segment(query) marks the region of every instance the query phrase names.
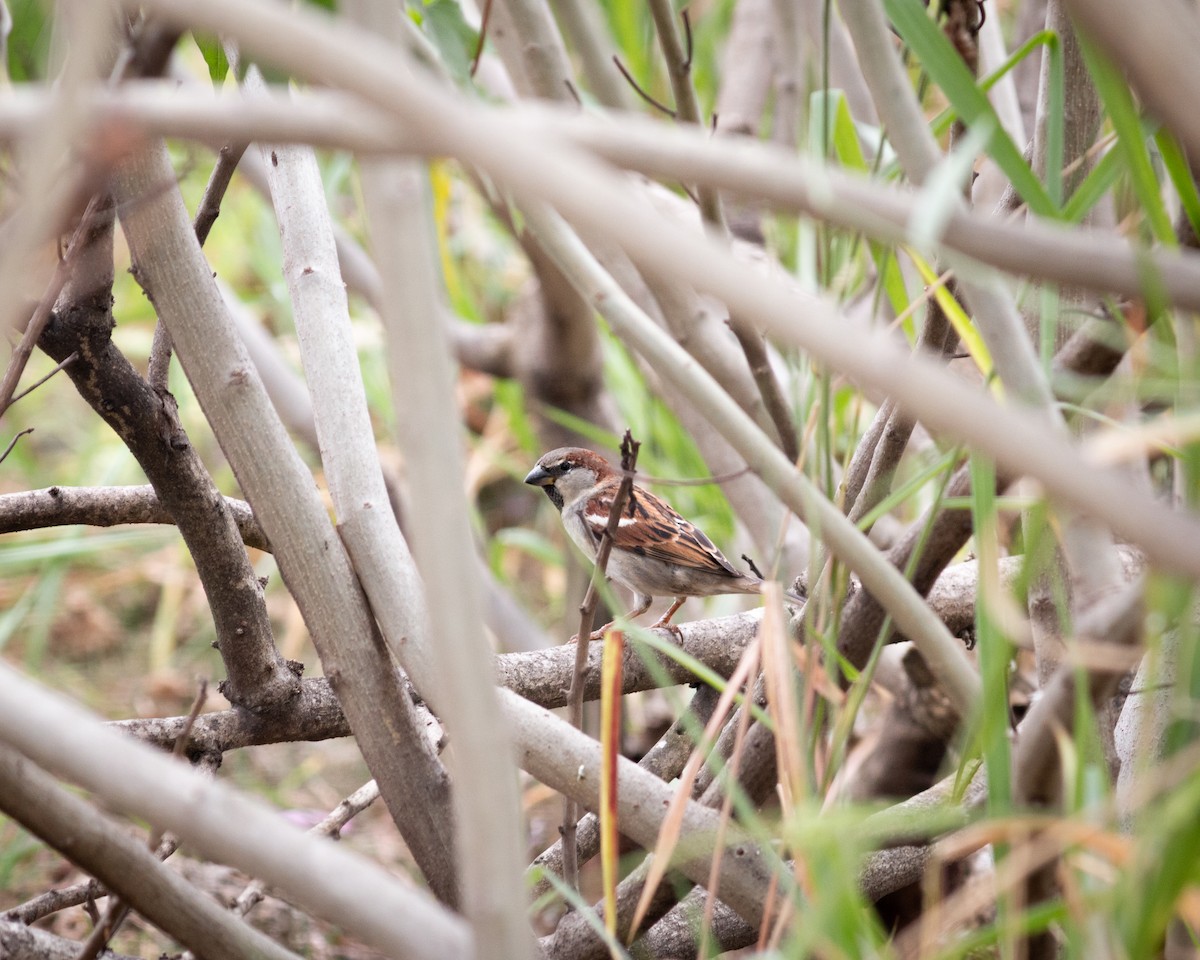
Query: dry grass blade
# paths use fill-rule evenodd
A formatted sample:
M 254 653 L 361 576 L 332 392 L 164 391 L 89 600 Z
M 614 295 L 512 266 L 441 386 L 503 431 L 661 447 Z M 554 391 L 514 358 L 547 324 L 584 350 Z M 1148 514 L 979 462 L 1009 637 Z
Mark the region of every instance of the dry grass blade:
M 601 860 L 605 909 L 605 927 L 611 937 L 615 938 L 617 925 L 618 839 L 619 835 L 617 763 L 621 745 L 621 700 L 624 635 L 621 630 L 610 630 L 605 634 L 602 670 L 601 722 L 602 765 L 600 775 L 600 804 Z
M 701 932 L 705 945 L 711 940 L 714 914 L 719 895 L 722 861 L 714 857 L 705 889 L 708 893 L 705 903 Z M 734 742 L 729 759 L 728 772 L 731 783 L 737 780 L 742 766 L 743 754 L 752 711 L 744 708 L 738 715 Z M 714 845 L 715 850 L 723 848 L 731 816 L 735 790 L 727 788 L 721 806 L 717 834 Z M 747 683 L 747 689 L 752 689 L 755 685 L 754 677 L 758 674 L 758 666 L 756 662 Z M 712 951 L 705 947 L 701 955 L 707 955 Z
M 759 655 L 760 639 L 756 638 L 748 647 L 728 683 L 699 742 L 689 758 L 663 820 L 642 894 L 639 900 L 630 929 L 636 932 L 645 916 L 654 892 L 665 875 L 673 853 L 679 841 L 684 813 L 690 799 L 693 785 L 704 761 L 727 717 L 738 692 L 757 671 Z
M 1031 816 L 1021 816 L 996 820 L 967 828 L 938 843 L 927 869 L 926 897 L 931 906 L 919 922 L 902 933 L 895 942 L 899 957 L 930 957 L 950 931 L 967 922 L 984 907 L 1009 894 L 1019 892 L 1022 885 L 1034 872 L 1062 857 L 1074 847 L 1118 869 L 1129 863 L 1135 852 L 1133 841 L 1099 825 L 1065 819 Z M 949 895 L 940 889 L 940 878 L 947 864 L 996 843 L 1009 844 L 1009 853 L 993 872 L 986 873 Z
M 800 716 L 793 677 L 790 639 L 785 626 L 782 589 L 778 583 L 768 581 L 764 590 L 765 613 L 761 633 L 763 640 L 763 671 L 767 693 L 768 709 L 775 726 L 775 744 L 779 780 L 778 785 L 785 826 L 794 814 L 798 802 L 807 792 L 803 747 L 803 734 L 800 728 Z M 772 946 L 779 944 L 791 916 L 789 905 L 785 901 L 777 917 L 771 940 Z M 797 856 L 793 866 L 798 885 L 803 878 L 803 864 Z
M 768 711 L 775 725 L 775 741 L 782 797 L 786 814 L 806 792 L 802 745 L 802 733 L 799 727 L 799 715 L 792 670 L 793 659 L 789 652 L 789 640 L 783 618 L 782 591 L 778 583 L 768 582 L 764 588 L 765 614 L 760 634 L 763 639 L 763 667 L 768 699 Z

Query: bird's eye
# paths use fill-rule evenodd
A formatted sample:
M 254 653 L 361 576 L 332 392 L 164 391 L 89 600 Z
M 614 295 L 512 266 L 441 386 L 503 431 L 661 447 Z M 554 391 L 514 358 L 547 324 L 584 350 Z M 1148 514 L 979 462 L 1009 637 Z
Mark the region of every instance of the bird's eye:
M 564 474 L 569 471 L 570 465 L 568 461 L 564 461 L 559 464 L 557 468 L 560 473 Z

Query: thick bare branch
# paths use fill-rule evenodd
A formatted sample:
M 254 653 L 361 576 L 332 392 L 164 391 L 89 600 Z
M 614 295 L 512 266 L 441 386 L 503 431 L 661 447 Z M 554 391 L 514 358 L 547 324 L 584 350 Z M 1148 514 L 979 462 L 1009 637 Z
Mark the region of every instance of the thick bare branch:
M 152 485 L 122 487 L 73 487 L 57 486 L 36 490 L 0 495 L 0 534 L 19 531 L 78 524 L 90 526 L 107 527 L 125 524 L 175 524 L 175 519 L 159 499 Z M 225 496 L 224 503 L 244 545 L 269 552 L 270 545 L 254 518 L 249 505 L 244 501 Z
M 426 169 L 413 161 L 380 162 L 363 169 L 363 187 L 373 248 L 381 265 L 386 295 L 382 318 L 387 338 L 387 356 L 400 442 L 406 454 L 409 485 L 416 508 L 407 520 L 417 564 L 402 572 L 423 585 L 428 605 L 424 639 L 430 671 L 416 677 L 448 725 L 455 741 L 453 808 L 461 905 L 477 940 L 501 959 L 530 956 L 533 942 L 523 916 L 519 798 L 512 744 L 500 714 L 483 626 L 481 591 L 474 577 L 461 575 L 477 565 L 468 507 L 463 492 L 463 466 L 457 437 L 462 428 L 453 396 L 454 369 L 440 324 L 429 322 L 445 312 Z M 386 32 L 382 19 L 387 4 L 356 7 L 365 20 Z M 380 565 L 375 571 L 381 578 L 396 577 L 396 569 Z M 354 549 L 355 562 L 363 563 L 358 548 Z M 411 647 L 412 637 L 396 638 Z
M 423 588 L 392 509 L 380 466 L 332 230 L 332 223 L 314 150 L 308 147 L 261 144 L 283 249 L 283 266 L 313 408 L 322 461 L 337 517 L 338 528 L 384 638 L 401 664 L 424 684 L 431 670 L 412 661 L 430 647 L 417 639 L 405 645 L 421 629 L 426 617 Z M 372 774 L 380 784 L 390 809 L 432 888 L 448 903 L 458 903 L 448 774 L 439 759 L 426 745 L 410 698 L 389 669 L 385 694 L 388 707 L 376 714 L 369 738 L 380 744 L 398 736 L 406 743 L 389 753 L 368 754 Z M 263 93 L 262 77 L 252 68 L 245 80 L 250 97 Z M 347 710 L 360 742 L 369 736 L 352 712 Z M 427 807 L 414 817 L 413 805 Z
M 445 812 L 429 806 L 444 802 L 444 788 L 412 773 L 430 769 L 432 759 L 406 693 L 395 683 L 395 672 L 347 558 L 309 473 L 284 430 L 227 315 L 208 265 L 203 261 L 177 188 L 162 189 L 175 181 L 163 144 L 155 144 L 123 169 L 119 180 L 124 232 L 142 280 L 152 292 L 159 316 L 167 325 L 182 364 L 223 449 L 272 544 L 285 581 L 299 605 L 322 660 L 389 808 L 428 876 L 448 896 L 453 887 L 440 864 L 450 863 L 436 826 Z M 380 724 L 381 714 L 394 722 Z
M 664 179 L 703 182 L 863 233 L 886 243 L 911 243 L 908 227 L 921 198 L 743 138 L 718 138 L 634 116 L 623 117 L 620 126 L 581 116 L 548 117 L 544 106 L 534 113 L 518 108 L 497 118 L 509 135 L 538 143 L 564 138 L 615 163 Z M 435 128 L 397 128 L 392 119 L 340 94 L 306 95 L 300 103 L 223 101 L 207 95 L 165 100 L 155 91 L 92 94 L 88 101 L 95 122 L 122 128 L 129 123 L 164 135 L 211 139 L 258 135 L 280 141 L 301 141 L 367 153 L 394 152 L 443 153 L 446 144 Z M 951 249 L 1006 272 L 1134 297 L 1144 295 L 1144 266 L 1152 269 L 1166 296 L 1177 305 L 1200 308 L 1200 257 L 1167 249 L 1132 251 L 1124 238 L 1068 229 L 1039 221 L 1016 225 L 961 211 L 950 214 L 931 252 Z M 17 89 L 0 106 L 0 137 L 11 138 L 24 131 L 38 114 L 46 95 Z
M 0 809 L 97 878 L 149 920 L 199 954 L 217 959 L 235 960 L 252 954 L 275 960 L 297 960 L 294 955 L 196 891 L 121 826 L 56 783 L 54 779 L 7 744 L 0 745 Z M 1 740 L 9 731 L 0 731 Z
M 266 807 L 229 786 L 214 781 L 102 724 L 97 718 L 69 700 L 32 683 L 10 667 L 0 664 L 5 697 L 0 699 L 0 741 L 7 742 L 31 760 L 83 786 L 118 809 L 163 826 L 205 856 L 263 878 L 305 907 L 388 955 L 435 960 L 470 955 L 469 935 L 462 921 L 424 892 L 397 880 L 369 860 L 345 848 L 309 837 Z M 139 851 L 154 859 L 136 840 Z
M 58 361 L 74 353 L 78 356 L 65 370 L 80 393 L 127 446 L 156 490 L 158 498 L 177 524 L 194 561 L 209 604 L 228 678 L 221 687 L 229 700 L 255 710 L 267 709 L 296 694 L 299 679 L 292 665 L 286 664 L 276 650 L 261 585 L 249 562 L 239 530 L 177 416 L 175 400 L 169 393 L 154 390 L 137 372 L 112 340 L 113 212 L 110 206 L 97 210 L 89 234 L 79 240 L 83 247 L 73 257 L 74 269 L 56 304 L 53 320 L 41 335 L 39 346 Z

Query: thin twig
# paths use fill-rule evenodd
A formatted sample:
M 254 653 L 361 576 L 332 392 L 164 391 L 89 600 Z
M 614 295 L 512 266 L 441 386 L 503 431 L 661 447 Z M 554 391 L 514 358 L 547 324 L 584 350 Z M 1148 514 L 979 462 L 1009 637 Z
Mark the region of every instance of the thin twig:
M 0 463 L 2 463 L 12 451 L 21 437 L 34 432 L 34 428 L 26 428 L 17 433 L 10 442 L 2 454 L 0 454 Z
M 474 78 L 480 62 L 485 44 L 492 7 L 493 0 L 485 0 L 482 12 L 480 29 L 476 49 L 474 53 L 469 71 L 469 77 Z
M 35 346 L 50 319 L 55 301 L 71 275 L 74 256 L 84 245 L 83 241 L 91 227 L 96 214 L 106 199 L 100 195 L 94 195 L 89 202 L 73 234 L 64 256 L 59 259 L 53 274 L 27 325 L 20 341 L 14 349 L 8 366 L 0 382 L 0 418 L 12 404 L 17 384 L 31 356 Z
M 18 531 L 77 524 L 106 527 L 122 524 L 175 524 L 175 518 L 159 499 L 151 485 L 102 487 L 67 487 L 59 486 L 0 495 L 0 534 Z M 248 503 L 234 498 L 224 498 L 224 509 L 230 513 L 244 544 L 271 553 L 271 545 L 258 525 Z
M 694 50 L 694 45 L 692 29 L 690 18 L 689 10 L 685 7 L 680 13 L 680 17 L 683 23 L 685 32 L 685 46 L 686 52 L 682 67 L 685 71 L 690 71 Z
M 11 398 L 10 405 L 16 402 L 31 393 L 50 379 L 59 372 L 78 358 L 78 351 L 73 352 L 56 365 L 52 370 L 33 384 Z
M 348 822 L 376 801 L 380 795 L 378 785 L 374 779 L 366 783 L 340 802 L 327 816 L 308 830 L 311 835 L 324 835 L 338 840 L 341 831 Z M 260 879 L 256 879 L 245 888 L 235 901 L 232 908 L 237 915 L 244 917 L 259 903 L 264 899 L 268 885 Z
M 200 245 L 204 246 L 212 227 L 220 213 L 220 208 L 234 173 L 247 147 L 247 143 L 231 141 L 221 146 L 193 222 L 194 231 Z
M 612 57 L 614 63 L 622 75 L 639 96 L 649 104 L 672 118 L 676 117 L 675 110 L 662 103 L 651 95 L 639 85 L 617 55 Z
M 595 610 L 599 600 L 599 585 L 605 578 L 606 569 L 621 515 L 632 496 L 633 478 L 640 443 L 634 440 L 630 431 L 626 430 L 621 446 L 623 477 L 610 509 L 610 514 L 597 553 L 592 579 L 580 609 L 580 624 L 577 636 L 576 658 L 568 695 L 569 720 L 575 728 L 582 729 L 584 683 L 586 671 L 588 650 Z M 581 809 L 576 801 L 568 797 L 564 799 L 564 818 L 562 827 L 563 875 L 565 882 L 578 890 L 578 861 L 576 845 L 576 831 Z
M 633 479 L 640 479 L 643 484 L 651 486 L 673 486 L 684 487 L 718 485 L 728 483 L 746 476 L 751 472 L 751 468 L 747 466 L 733 471 L 696 478 L 682 479 L 663 478 L 644 474 L 622 474 L 629 476 Z

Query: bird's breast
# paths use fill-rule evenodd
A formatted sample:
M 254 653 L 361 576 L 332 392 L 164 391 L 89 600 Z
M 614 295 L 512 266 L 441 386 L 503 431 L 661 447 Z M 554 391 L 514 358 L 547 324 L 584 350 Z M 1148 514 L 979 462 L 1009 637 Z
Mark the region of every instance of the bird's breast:
M 564 510 L 562 516 L 564 527 L 569 537 L 590 559 L 595 560 L 598 545 L 591 530 L 584 520 L 582 506 L 578 505 Z

